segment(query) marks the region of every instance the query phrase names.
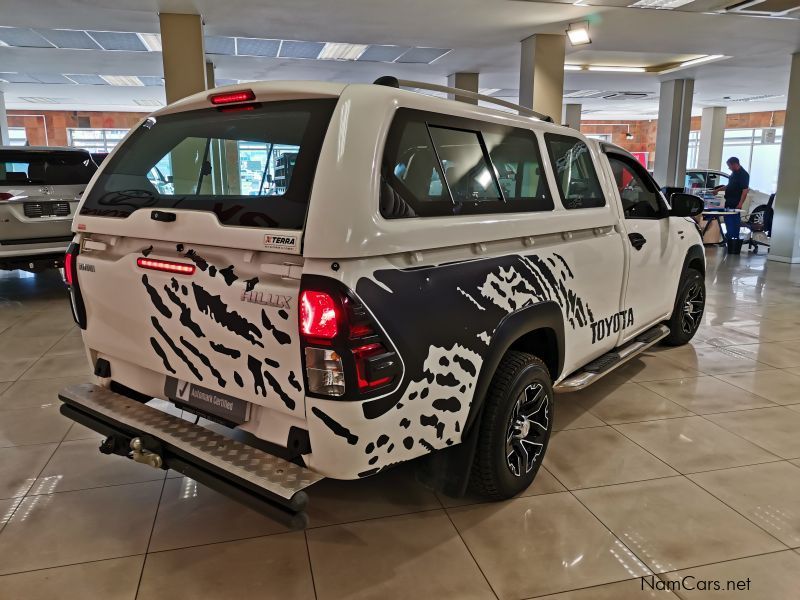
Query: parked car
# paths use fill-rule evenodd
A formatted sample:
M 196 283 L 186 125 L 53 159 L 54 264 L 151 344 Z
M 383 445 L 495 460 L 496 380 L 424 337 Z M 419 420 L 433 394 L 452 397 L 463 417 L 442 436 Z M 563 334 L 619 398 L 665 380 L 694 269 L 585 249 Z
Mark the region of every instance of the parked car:
M 727 185 L 729 175 L 721 171 L 704 169 L 690 169 L 686 170 L 685 189 L 687 193 L 695 194 L 703 198 L 707 208 L 724 207 L 724 198 L 722 192 L 714 193 L 713 188 L 723 185 Z M 742 210 L 747 212 L 749 207 L 759 206 L 768 202 L 769 194 L 751 188 Z
M 87 151 L 71 148 L 45 147 L 0 147 L 0 269 L 19 269 L 34 271 L 61 266 L 66 248 L 72 239 L 71 223 L 81 195 L 96 169 Z
M 200 93 L 153 113 L 112 152 L 81 203 L 66 261 L 72 303 L 96 380 L 61 391 L 63 414 L 108 436 L 100 450 L 184 473 L 294 526 L 304 526 L 305 488 L 324 477 L 354 481 L 419 457 L 420 477 L 449 494 L 460 495 L 468 488 L 488 499 L 507 499 L 528 487 L 541 465 L 553 425 L 554 392 L 582 389 L 659 341 L 679 346 L 692 338 L 703 314 L 705 261 L 701 240 L 690 217 L 703 209 L 699 198 L 677 193 L 669 205 L 646 170 L 625 150 L 548 122 L 399 89 L 394 86 L 269 81 Z M 240 140 L 263 144 L 267 178 L 275 147 L 297 155 L 283 194 L 265 186 L 259 196 L 243 195 L 237 170 Z M 154 398 L 166 399 L 203 422 L 184 420 L 147 404 Z M 155 164 L 170 165 L 172 189 L 158 188 L 149 177 Z

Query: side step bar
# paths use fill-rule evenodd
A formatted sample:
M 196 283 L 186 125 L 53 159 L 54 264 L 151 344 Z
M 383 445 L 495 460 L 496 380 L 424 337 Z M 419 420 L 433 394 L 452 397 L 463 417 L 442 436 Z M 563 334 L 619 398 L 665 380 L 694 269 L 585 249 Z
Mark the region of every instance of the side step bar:
M 574 392 L 585 388 L 628 361 L 657 343 L 669 334 L 669 328 L 662 324 L 654 327 L 639 335 L 635 339 L 616 349 L 596 359 L 554 386 L 554 391 L 558 393 Z
M 175 470 L 243 503 L 293 529 L 302 529 L 308 525 L 305 509 L 309 498 L 303 490 L 324 477 L 303 467 L 180 418 L 163 412 L 105 388 L 90 384 L 77 384 L 64 389 L 58 394 L 63 403 L 60 410 L 65 416 L 108 437 L 100 451 L 130 456 L 140 462 Z

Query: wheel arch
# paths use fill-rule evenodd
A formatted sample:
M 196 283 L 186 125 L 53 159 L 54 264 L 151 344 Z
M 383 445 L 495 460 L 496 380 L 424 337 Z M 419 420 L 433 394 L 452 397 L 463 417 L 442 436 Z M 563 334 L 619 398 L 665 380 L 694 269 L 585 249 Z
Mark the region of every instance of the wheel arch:
M 464 434 L 468 435 L 478 420 L 489 385 L 502 358 L 510 350 L 518 350 L 532 354 L 540 358 L 548 368 L 552 381 L 557 380 L 563 370 L 565 348 L 563 314 L 559 305 L 554 300 L 531 305 L 511 313 L 502 319 L 495 330 L 481 368 L 464 428 Z

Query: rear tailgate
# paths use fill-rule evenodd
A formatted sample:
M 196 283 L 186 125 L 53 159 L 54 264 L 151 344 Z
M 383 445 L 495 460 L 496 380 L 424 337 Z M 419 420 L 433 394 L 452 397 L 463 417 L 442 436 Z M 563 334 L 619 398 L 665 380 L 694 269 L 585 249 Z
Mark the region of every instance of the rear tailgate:
M 78 279 L 88 319 L 84 338 L 88 347 L 112 363 L 112 378 L 129 370 L 134 365 L 165 376 L 163 390 L 150 390 L 202 408 L 204 399 L 211 403 L 204 411 L 234 422 L 250 420 L 246 405 L 236 404 L 232 398 L 299 415 L 304 415 L 297 308 L 302 261 L 301 257 L 132 238 L 95 235 L 84 243 L 78 261 Z M 184 383 L 195 384 L 194 397 L 190 399 Z M 137 382 L 122 376 L 124 384 L 137 390 Z M 220 393 L 214 398 L 205 397 L 209 390 Z
M 192 110 L 155 115 L 138 127 L 104 163 L 80 207 L 74 223 L 81 245 L 76 274 L 86 313 L 85 342 L 96 358 L 108 358 L 113 379 L 139 392 L 168 397 L 234 424 L 263 420 L 262 407 L 303 419 L 305 414 L 297 306 L 303 260 L 301 254 L 302 231 L 318 156 L 337 98 L 321 97 L 271 101 L 268 93 L 217 108 L 206 100 L 190 102 Z

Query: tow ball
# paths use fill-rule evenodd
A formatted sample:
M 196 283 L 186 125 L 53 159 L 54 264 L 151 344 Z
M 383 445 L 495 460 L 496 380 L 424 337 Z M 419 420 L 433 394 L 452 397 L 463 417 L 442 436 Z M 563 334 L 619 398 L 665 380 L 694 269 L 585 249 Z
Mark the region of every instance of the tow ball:
M 145 449 L 141 438 L 137 437 L 130 440 L 131 457 L 134 461 L 151 466 L 152 467 L 158 469 L 162 468 L 163 462 L 162 457 L 158 454 Z

